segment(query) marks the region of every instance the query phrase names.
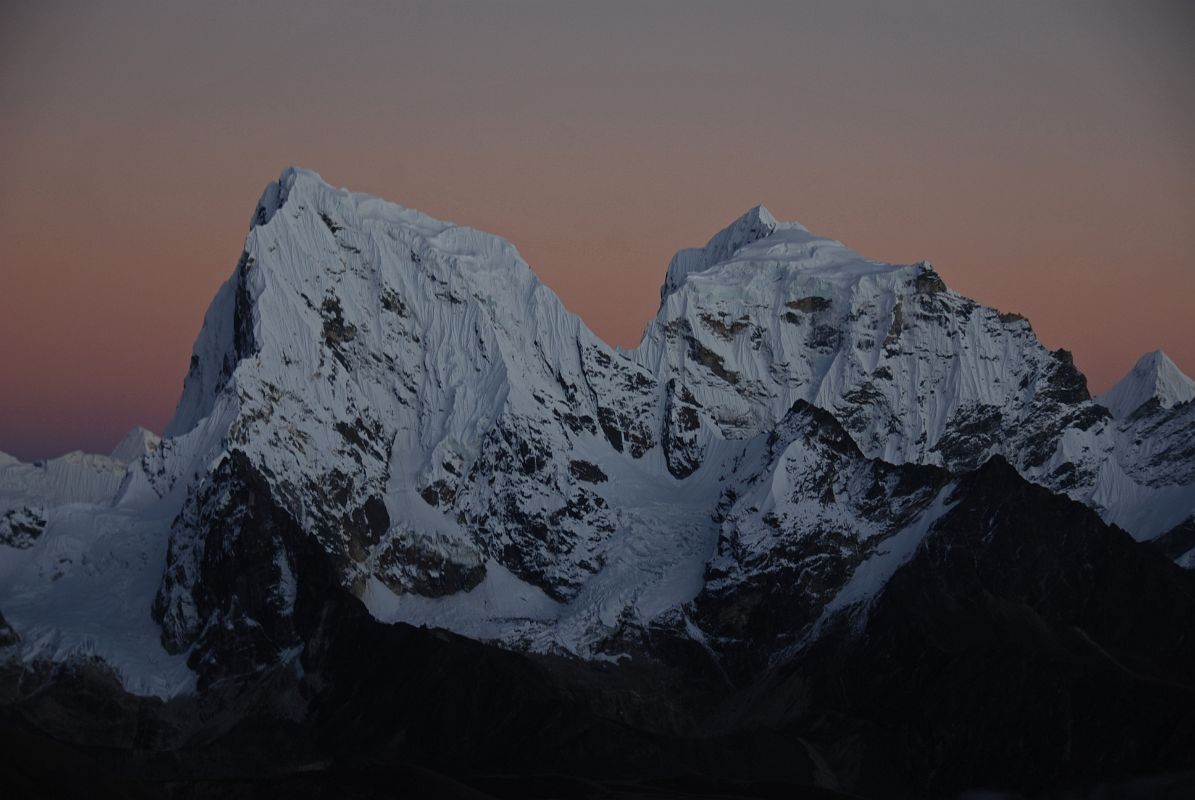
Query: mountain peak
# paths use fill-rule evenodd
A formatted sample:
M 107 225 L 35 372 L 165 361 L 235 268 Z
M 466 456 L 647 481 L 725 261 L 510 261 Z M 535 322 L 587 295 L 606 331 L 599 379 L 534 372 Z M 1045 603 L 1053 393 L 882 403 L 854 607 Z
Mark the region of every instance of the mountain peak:
M 1148 401 L 1156 399 L 1164 409 L 1195 398 L 1195 381 L 1185 375 L 1163 351 L 1156 350 L 1142 356 L 1129 373 L 1098 400 L 1118 418 L 1127 417 Z
M 690 248 L 677 252 L 670 262 L 664 284 L 661 289 L 661 301 L 682 284 L 687 275 L 701 271 L 733 256 L 739 249 L 769 236 L 780 224 L 764 205 L 756 205 L 710 239 L 703 248 Z
M 764 205 L 758 204 L 750 209 L 742 215 L 733 223 L 728 228 L 733 229 L 738 227 L 743 224 L 752 225 L 757 224 L 774 228 L 778 223 L 776 219 Z
M 267 185 L 259 200 L 250 223 L 250 228 L 265 225 L 296 190 L 313 189 L 335 190 L 315 171 L 293 165 L 284 169 L 277 180 Z
M 132 462 L 157 449 L 160 443 L 160 436 L 141 426 L 137 426 L 130 430 L 120 441 L 110 453 L 112 459 L 123 462 Z

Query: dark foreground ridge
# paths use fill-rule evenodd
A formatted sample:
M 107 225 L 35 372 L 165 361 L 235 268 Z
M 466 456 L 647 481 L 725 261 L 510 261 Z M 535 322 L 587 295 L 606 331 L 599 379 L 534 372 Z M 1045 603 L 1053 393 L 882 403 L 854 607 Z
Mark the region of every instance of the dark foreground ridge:
M 1087 508 L 1028 483 L 1000 459 L 994 459 L 956 484 L 950 510 L 878 598 L 859 630 L 846 617 L 808 652 L 734 686 L 721 679 L 699 653 L 661 643 L 654 655 L 613 664 L 516 653 L 441 631 L 378 623 L 340 583 L 324 551 L 269 502 L 256 503 L 244 525 L 268 530 L 285 542 L 299 575 L 293 634 L 303 648 L 298 664 L 210 682 L 205 692 L 165 701 L 127 695 L 102 662 L 80 662 L 31 670 L 9 665 L 2 674 L 4 781 L 20 796 L 71 796 L 84 786 L 127 797 L 845 797 L 946 797 L 977 786 L 1026 793 L 1109 784 L 1128 786 L 1116 797 L 1163 796 L 1195 787 L 1194 578 L 1151 548 L 1106 525 Z

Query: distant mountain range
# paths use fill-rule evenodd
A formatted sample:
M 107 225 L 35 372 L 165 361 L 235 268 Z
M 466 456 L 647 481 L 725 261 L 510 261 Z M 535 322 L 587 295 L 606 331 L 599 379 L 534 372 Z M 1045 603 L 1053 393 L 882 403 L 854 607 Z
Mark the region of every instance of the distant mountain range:
M 874 262 L 756 206 L 699 248 L 678 252 L 667 269 L 658 313 L 635 350 L 611 349 L 562 306 L 505 240 L 332 186 L 310 171 L 289 169 L 262 194 L 238 266 L 208 309 L 175 415 L 161 439 L 138 428 L 107 457 L 76 453 L 29 465 L 0 454 L 0 696 L 11 723 L 116 759 L 131 780 L 164 781 L 334 780 L 326 765 L 348 758 L 367 771 L 414 764 L 458 777 L 492 773 L 646 779 L 694 776 L 721 791 L 753 792 L 766 780 L 812 792 L 915 797 L 984 788 L 1033 792 L 1195 770 L 1195 482 L 1195 385 L 1162 352 L 1148 354 L 1109 393 L 1093 399 L 1067 351 L 1045 349 L 1024 317 L 983 306 L 950 290 L 931 265 Z

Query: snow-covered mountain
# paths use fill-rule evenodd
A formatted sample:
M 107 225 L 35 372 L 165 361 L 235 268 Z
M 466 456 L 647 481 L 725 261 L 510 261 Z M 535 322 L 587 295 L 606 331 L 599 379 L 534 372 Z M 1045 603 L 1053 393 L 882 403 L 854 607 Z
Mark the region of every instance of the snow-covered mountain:
M 1116 419 L 1122 419 L 1130 416 L 1148 402 L 1155 401 L 1164 410 L 1195 399 L 1195 382 L 1180 371 L 1170 358 L 1163 351 L 1154 351 L 1143 356 L 1128 374 L 1106 393 L 1099 397 L 1098 401 L 1110 410 Z
M 109 458 L 129 464 L 134 463 L 144 456 L 154 452 L 159 446 L 162 438 L 148 429 L 138 426 L 126 433 L 109 454 Z
M 127 433 L 108 456 L 75 451 L 55 458 L 26 463 L 0 452 L 0 546 L 29 547 L 45 526 L 47 515 L 54 507 L 76 503 L 105 505 L 114 499 L 132 464 L 157 448 L 160 439 L 150 431 L 138 427 Z
M 1165 360 L 1095 402 L 1067 352 L 1046 350 L 1024 318 L 985 307 L 950 290 L 930 265 L 877 263 L 756 207 L 697 249 L 678 252 L 667 269 L 658 312 L 637 349 L 622 352 L 603 343 L 542 284 L 507 241 L 360 194 L 331 188 L 312 172 L 289 168 L 260 198 L 240 260 L 207 312 L 177 410 L 160 444 L 137 434 L 116 448 L 112 480 L 86 502 L 44 519 L 37 539 L 0 549 L 0 607 L 21 640 L 15 647 L 25 660 L 98 653 L 136 690 L 171 695 L 192 685 L 184 661 L 205 680 L 250 672 L 301 653 L 305 643 L 294 621 L 297 586 L 310 566 L 310 540 L 377 619 L 433 625 L 515 648 L 607 660 L 646 647 L 663 635 L 698 643 L 720 658 L 758 666 L 807 646 L 832 619 L 867 607 L 950 507 L 953 482 L 999 455 L 1029 480 L 1083 502 L 1142 540 L 1182 526 L 1195 510 L 1195 433 L 1189 380 Z
M 1098 400 L 1110 409 L 1115 418 L 1115 453 L 1101 472 L 1092 504 L 1101 509 L 1105 518 L 1144 538 L 1151 538 L 1181 564 L 1195 567 L 1195 392 L 1195 382 L 1182 373 L 1165 354 L 1157 350 L 1142 357 L 1133 370 Z
M 998 312 L 952 292 L 927 262 L 904 266 L 868 261 L 838 242 L 817 237 L 795 223 L 780 223 L 758 207 L 713 238 L 703 250 L 681 251 L 670 265 L 659 312 L 634 355 L 667 386 L 684 387 L 702 424 L 686 429 L 674 420 L 663 433 L 669 468 L 679 476 L 701 461 L 704 445 L 716 439 L 742 439 L 771 429 L 797 399 L 813 403 L 837 416 L 866 455 L 891 462 L 940 465 L 954 471 L 975 468 L 994 455 L 1004 456 L 1027 478 L 1089 505 L 1139 539 L 1153 539 L 1191 515 L 1195 508 L 1195 484 L 1189 471 L 1153 458 L 1151 447 L 1166 447 L 1169 457 L 1190 465 L 1191 428 L 1176 423 L 1165 437 L 1129 429 L 1118 419 L 1155 396 L 1166 411 L 1190 399 L 1193 384 L 1164 356 L 1147 356 L 1130 377 L 1102 399 L 1116 414 L 1091 398 L 1067 351 L 1049 351 L 1037 340 L 1028 321 L 1018 314 Z

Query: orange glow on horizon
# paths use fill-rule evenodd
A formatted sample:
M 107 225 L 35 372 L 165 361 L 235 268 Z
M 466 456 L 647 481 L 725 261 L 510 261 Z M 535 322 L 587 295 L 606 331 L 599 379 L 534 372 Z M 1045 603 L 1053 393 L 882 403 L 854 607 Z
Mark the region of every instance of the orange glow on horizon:
M 315 169 L 328 181 L 510 238 L 541 278 L 607 342 L 632 347 L 657 306 L 659 285 L 674 250 L 699 244 L 755 203 L 879 260 L 932 260 L 948 285 L 982 303 L 1027 315 L 1046 346 L 1071 349 L 1094 391 L 1105 390 L 1149 350 L 1163 348 L 1186 373 L 1195 375 L 1195 107 L 1195 65 L 1184 37 L 1191 20 L 1169 6 L 1100 7 L 1084 3 L 972 5 L 923 3 L 895 9 L 886 3 L 847 3 L 819 9 L 667 3 L 584 10 L 576 6 L 427 4 L 294 14 L 289 3 L 203 4 L 201 9 L 147 5 L 6 7 L 0 14 L 0 100 L 6 110 L 0 150 L 0 450 L 30 459 L 78 448 L 105 452 L 135 423 L 161 431 L 173 410 L 204 310 L 235 264 L 261 188 L 290 163 Z

